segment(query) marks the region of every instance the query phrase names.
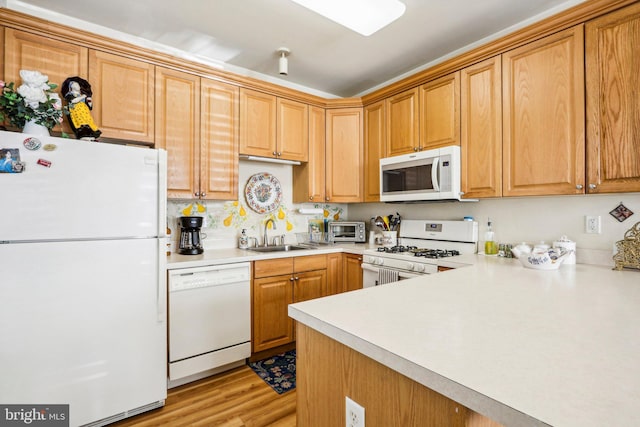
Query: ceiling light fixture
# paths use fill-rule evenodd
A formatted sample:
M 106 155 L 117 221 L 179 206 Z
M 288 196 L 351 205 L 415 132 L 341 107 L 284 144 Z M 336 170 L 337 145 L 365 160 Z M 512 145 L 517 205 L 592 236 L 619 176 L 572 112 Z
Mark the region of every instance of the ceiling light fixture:
M 369 36 L 397 19 L 404 14 L 406 8 L 405 4 L 398 0 L 351 0 L 347 1 L 341 0 L 291 0 L 296 3 L 309 9 L 333 21 L 365 36 Z
M 287 57 L 291 52 L 288 48 L 284 47 L 280 47 L 277 51 L 280 56 L 279 61 L 279 74 L 282 75 L 288 75 L 288 62 Z

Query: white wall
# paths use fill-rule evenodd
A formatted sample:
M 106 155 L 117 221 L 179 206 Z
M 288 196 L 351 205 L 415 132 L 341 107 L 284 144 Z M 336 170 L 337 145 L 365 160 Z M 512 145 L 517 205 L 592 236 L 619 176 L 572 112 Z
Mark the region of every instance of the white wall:
M 505 243 L 516 243 L 524 241 L 534 243 L 544 240 L 549 243 L 565 235 L 577 243 L 577 252 L 580 256 L 580 249 L 592 249 L 605 251 L 612 253 L 614 243 L 623 238 L 624 233 L 640 220 L 640 193 L 624 193 L 626 194 L 539 197 L 483 199 L 478 202 L 457 202 L 410 204 L 389 204 L 381 203 L 349 205 L 349 219 L 368 221 L 371 216 L 400 213 L 403 218 L 412 219 L 456 220 L 470 215 L 480 223 L 480 239 L 482 240 L 487 221 L 487 217 L 491 217 L 498 242 Z M 584 230 L 585 224 L 585 215 L 597 215 L 601 216 L 602 234 L 586 234 Z M 621 223 L 609 214 L 621 202 L 635 214 Z

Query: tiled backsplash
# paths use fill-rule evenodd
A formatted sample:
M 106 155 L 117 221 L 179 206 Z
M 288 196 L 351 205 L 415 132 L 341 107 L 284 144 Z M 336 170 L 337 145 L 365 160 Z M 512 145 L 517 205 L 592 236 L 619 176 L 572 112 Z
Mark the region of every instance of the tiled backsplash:
M 238 200 L 225 202 L 211 201 L 169 200 L 167 214 L 168 223 L 172 231 L 172 238 L 174 245 L 178 238 L 180 229 L 177 218 L 183 216 L 200 216 L 204 218 L 202 231 L 206 236 L 203 243 L 205 249 L 237 247 L 237 241 L 242 229 L 246 229 L 248 236 L 261 239 L 263 235 L 264 224 L 267 219 L 273 219 L 276 225 L 274 230 L 269 223 L 268 237 L 285 235 L 285 243 L 296 243 L 295 233 L 303 233 L 308 231 L 308 220 L 327 218 L 331 220 L 345 219 L 347 214 L 347 206 L 338 204 L 315 204 L 311 203 L 297 204 L 292 204 L 292 166 L 256 162 L 240 161 Z M 245 186 L 252 175 L 267 172 L 275 176 L 282 185 L 282 202 L 277 210 L 264 214 L 258 213 L 249 208 L 244 195 Z M 314 215 L 304 215 L 297 212 L 301 208 L 321 208 L 323 213 Z

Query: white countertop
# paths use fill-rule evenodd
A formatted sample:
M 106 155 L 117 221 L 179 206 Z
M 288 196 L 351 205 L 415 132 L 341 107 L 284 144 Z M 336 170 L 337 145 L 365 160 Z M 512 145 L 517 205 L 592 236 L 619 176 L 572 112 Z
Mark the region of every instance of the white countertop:
M 290 305 L 289 312 L 291 317 L 470 408 L 508 426 L 548 425 L 585 427 L 638 426 L 640 421 L 640 271 L 612 271 L 610 267 L 581 264 L 563 266 L 557 271 L 541 271 L 522 268 L 518 260 L 467 254 L 458 259 L 474 265 L 437 274 Z
M 167 257 L 167 270 L 234 263 L 270 259 L 331 253 L 344 252 L 362 254 L 364 250 L 376 247 L 360 243 L 342 243 L 333 245 L 322 245 L 316 249 L 274 252 L 262 252 L 233 248 L 227 248 L 212 250 L 205 250 L 201 255 L 182 255 L 174 253 Z

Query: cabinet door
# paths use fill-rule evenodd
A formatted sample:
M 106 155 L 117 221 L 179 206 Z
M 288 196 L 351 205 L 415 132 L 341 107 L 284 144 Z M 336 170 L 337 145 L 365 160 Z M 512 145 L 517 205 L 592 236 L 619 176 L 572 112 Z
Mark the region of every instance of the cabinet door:
M 362 108 L 345 108 L 343 109 L 328 110 L 326 114 L 326 136 L 327 140 L 326 153 L 326 196 L 327 200 L 335 203 L 362 202 L 362 153 L 363 137 Z
M 343 253 L 333 253 L 331 254 L 327 254 L 327 280 L 326 295 L 331 295 L 339 293 L 343 291 Z
M 460 145 L 460 72 L 455 72 L 451 74 L 424 84 L 420 88 L 420 150 L 426 150 L 451 145 Z
M 167 194 L 169 198 L 200 198 L 200 121 L 200 78 L 190 74 L 169 69 L 157 67 L 156 72 L 156 147 L 166 149 L 168 157 L 167 174 Z
M 91 49 L 89 53 L 89 81 L 92 85 L 93 95 L 93 116 L 104 137 L 154 143 L 154 65 L 147 63 Z
M 211 200 L 217 199 L 224 200 L 235 200 L 238 196 L 238 159 L 239 143 L 238 128 L 239 106 L 239 87 L 202 78 L 201 82 L 200 151 L 200 189 L 203 194 L 201 198 Z
M 579 25 L 508 52 L 503 55 L 503 196 L 574 194 L 583 193 L 585 160 L 584 155 L 584 61 L 583 26 Z
M 363 272 L 361 267 L 362 261 L 362 256 L 357 254 L 344 254 L 344 264 L 343 291 L 348 291 L 362 289 L 363 285 Z
M 288 315 L 288 306 L 293 300 L 293 275 L 281 275 L 253 280 L 253 327 L 252 352 L 254 353 L 294 341 L 293 322 Z
M 385 112 L 385 101 L 378 102 L 364 107 L 364 202 L 380 202 L 380 171 L 379 160 L 385 156 L 386 135 Z
M 461 70 L 461 188 L 465 198 L 502 197 L 502 135 L 501 58 L 498 56 Z
M 309 158 L 309 127 L 308 106 L 302 103 L 280 98 L 277 98 L 277 153 L 278 158 L 298 161 L 307 162 Z
M 242 88 L 240 90 L 240 154 L 254 155 L 264 157 L 277 157 L 276 142 L 276 97 L 256 91 Z
M 18 72 L 23 69 L 39 71 L 43 74 L 48 76 L 50 82 L 58 85 L 57 91 L 63 99 L 64 95 L 60 93 L 62 83 L 69 77 L 79 76 L 87 80 L 88 74 L 88 49 L 80 46 L 51 39 L 45 37 L 7 28 L 5 29 L 6 57 L 4 68 L 4 79 L 8 82 L 15 82 L 15 88 L 19 87 L 23 83 Z M 62 126 L 55 126 L 52 131 L 63 131 L 73 136 L 67 116 Z M 96 98 L 94 82 L 90 81 L 94 94 L 94 106 Z
M 309 155 L 308 162 L 293 167 L 293 203 L 318 202 L 324 202 L 325 196 L 325 109 L 311 106 L 309 109 Z
M 310 271 L 303 273 L 296 273 L 294 277 L 293 300 L 295 303 L 317 298 L 321 297 L 326 295 L 326 286 L 327 274 L 326 270 L 320 270 Z
M 636 4 L 609 14 L 586 24 L 586 77 L 587 99 L 587 187 L 588 193 L 611 192 L 640 192 L 640 129 L 639 125 L 640 111 L 640 63 L 638 59 L 640 55 L 640 4 Z
M 419 89 L 415 88 L 389 98 L 385 100 L 386 106 L 386 151 L 388 156 L 394 156 L 418 151 L 420 146 L 419 135 Z

